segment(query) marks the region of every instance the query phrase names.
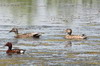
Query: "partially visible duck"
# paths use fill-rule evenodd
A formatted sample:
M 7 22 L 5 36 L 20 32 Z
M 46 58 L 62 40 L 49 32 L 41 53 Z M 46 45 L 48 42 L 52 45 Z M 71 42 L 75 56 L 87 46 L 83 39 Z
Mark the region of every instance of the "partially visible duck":
M 8 46 L 8 50 L 5 52 L 8 54 L 14 54 L 12 53 L 17 54 L 24 54 L 26 50 L 20 49 L 12 49 L 12 43 L 10 42 L 8 42 L 4 45 L 7 46 Z
M 30 37 L 39 38 L 41 35 L 38 33 L 33 32 L 33 33 L 20 34 L 18 33 L 18 29 L 16 28 L 11 28 L 13 29 L 8 32 L 13 32 L 17 35 L 14 37 L 19 38 L 26 38 Z
M 66 31 L 68 35 L 65 36 L 66 39 L 86 39 L 87 38 L 84 34 L 80 35 L 72 35 L 72 29 L 66 29 Z

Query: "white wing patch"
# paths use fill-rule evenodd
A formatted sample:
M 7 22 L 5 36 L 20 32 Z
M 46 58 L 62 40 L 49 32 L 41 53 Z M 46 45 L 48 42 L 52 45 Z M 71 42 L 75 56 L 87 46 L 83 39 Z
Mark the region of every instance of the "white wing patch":
M 22 51 L 21 49 L 20 53 L 24 53 L 23 49 Z

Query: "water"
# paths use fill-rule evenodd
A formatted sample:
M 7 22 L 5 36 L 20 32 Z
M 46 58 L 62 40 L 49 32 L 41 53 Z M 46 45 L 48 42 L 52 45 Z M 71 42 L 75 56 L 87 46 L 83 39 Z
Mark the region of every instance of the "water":
M 100 26 L 99 28 L 100 22 L 100 1 L 98 0 L 8 0 L 0 0 L 0 45 L 0 66 L 25 66 L 99 66 L 100 64 Z M 14 27 L 18 28 L 20 33 L 38 32 L 43 33 L 40 39 L 27 38 L 23 39 L 18 39 L 14 38 L 15 34 L 13 33 L 9 33 L 9 31 Z M 64 30 L 68 28 L 70 28 L 73 30 L 73 34 L 79 34 L 77 35 L 84 34 L 88 36 L 88 39 L 86 40 L 69 40 L 64 38 L 65 34 Z M 13 48 L 27 49 L 25 54 L 17 55 L 7 55 L 6 53 L 7 47 L 2 47 L 8 42 L 12 42 L 13 44 Z

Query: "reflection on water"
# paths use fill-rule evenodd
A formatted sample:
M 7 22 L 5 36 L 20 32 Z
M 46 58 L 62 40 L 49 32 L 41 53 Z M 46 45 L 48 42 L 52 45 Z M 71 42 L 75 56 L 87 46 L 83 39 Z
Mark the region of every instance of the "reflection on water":
M 100 42 L 100 32 L 99 28 L 100 22 L 100 1 L 98 0 L 8 0 L 0 0 L 0 43 L 0 64 L 1 66 L 12 65 L 31 66 L 31 65 L 38 66 L 83 66 L 99 66 L 100 62 L 100 46 L 99 48 Z M 44 34 L 40 37 L 40 39 L 29 38 L 23 39 L 18 39 L 14 38 L 15 33 L 9 33 L 9 29 L 10 30 L 14 27 L 18 28 L 20 33 L 36 32 L 40 32 Z M 4 49 L 3 45 L 7 42 L 12 42 L 14 45 L 13 49 L 14 48 L 20 48 L 25 49 L 27 50 L 25 54 L 19 55 L 7 55 L 5 52 L 7 48 L 5 47 Z M 73 34 L 85 34 L 89 37 L 88 38 L 87 40 L 68 40 L 64 38 L 65 33 L 64 30 L 66 29 L 69 28 L 73 29 Z

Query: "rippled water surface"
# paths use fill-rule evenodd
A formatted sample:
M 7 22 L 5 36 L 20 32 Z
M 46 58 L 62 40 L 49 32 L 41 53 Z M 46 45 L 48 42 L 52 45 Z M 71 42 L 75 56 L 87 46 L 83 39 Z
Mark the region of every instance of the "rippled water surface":
M 45 66 L 99 66 L 100 64 L 100 0 L 0 0 L 0 66 Z M 43 35 L 39 38 L 41 39 L 28 38 L 26 38 L 20 39 L 14 38 L 15 34 L 13 33 L 9 33 L 9 32 L 13 27 L 18 28 L 20 33 L 40 32 Z M 63 31 L 68 28 L 70 28 L 73 30 L 73 34 L 79 34 L 77 35 L 84 34 L 88 36 L 88 39 L 86 40 L 69 40 L 64 38 L 64 36 L 67 34 Z M 27 49 L 25 54 L 17 55 L 16 54 L 12 55 L 7 55 L 6 53 L 7 47 L 2 47 L 8 42 L 12 42 L 13 44 L 13 48 Z

